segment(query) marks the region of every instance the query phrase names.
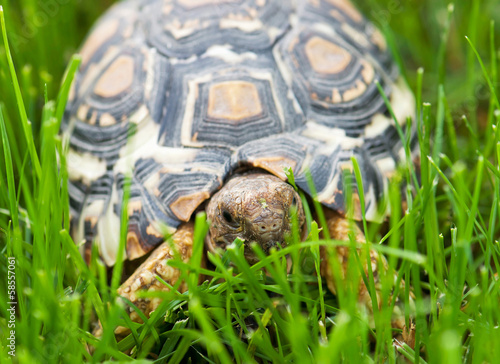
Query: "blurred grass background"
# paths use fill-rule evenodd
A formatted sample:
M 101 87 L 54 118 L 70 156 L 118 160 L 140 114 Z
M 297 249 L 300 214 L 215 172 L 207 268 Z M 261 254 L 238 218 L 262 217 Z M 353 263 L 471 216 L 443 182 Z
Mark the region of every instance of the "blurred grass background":
M 423 179 L 414 205 L 407 214 L 396 215 L 389 225 L 389 240 L 409 251 L 399 271 L 415 288 L 421 310 L 417 319 L 417 343 L 424 349 L 421 360 L 413 353 L 410 362 L 494 362 L 500 358 L 498 282 L 494 275 L 499 270 L 498 222 L 500 174 L 497 163 L 500 153 L 498 129 L 491 128 L 500 121 L 496 91 L 499 84 L 497 68 L 500 40 L 500 2 L 496 0 L 456 1 L 451 8 L 448 2 L 437 0 L 355 0 L 360 9 L 383 30 L 408 81 L 420 101 L 429 104 L 419 108 L 419 113 L 430 128 L 424 131 Z M 8 36 L 26 110 L 33 129 L 33 142 L 41 158 L 42 176 L 33 173 L 32 159 L 27 156 L 27 144 L 2 41 L 0 47 L 0 107 L 5 119 L 6 135 L 1 138 L 0 165 L 0 276 L 5 276 L 7 249 L 16 243 L 20 259 L 18 289 L 26 297 L 26 307 L 20 307 L 19 333 L 25 336 L 19 339 L 19 362 L 79 362 L 82 358 L 92 360 L 82 343 L 94 341 L 87 333 L 93 307 L 111 326 L 119 320 L 120 308 L 113 300 L 113 291 L 106 286 L 102 267 L 89 272 L 76 257 L 71 240 L 58 221 L 66 213 L 64 189 L 53 188 L 50 184 L 64 186 L 64 173 L 58 175 L 53 150 L 59 146 L 50 120 L 55 104 L 44 107 L 45 101 L 57 98 L 65 68 L 93 23 L 114 1 L 102 0 L 2 0 Z M 192 357 L 211 362 L 221 352 L 221 361 L 228 357 L 221 343 L 232 347 L 236 362 L 244 362 L 254 353 L 264 361 L 304 361 L 341 359 L 354 361 L 361 356 L 365 362 L 391 360 L 390 340 L 374 343 L 366 327 L 352 325 L 345 316 L 335 317 L 336 309 L 327 300 L 326 311 L 331 319 L 327 328 L 329 341 L 316 340 L 323 331 L 312 313 L 308 323 L 300 315 L 290 318 L 283 312 L 269 321 L 274 301 L 263 299 L 258 283 L 250 281 L 248 289 L 240 278 L 232 279 L 222 267 L 218 278 L 224 277 L 231 283 L 222 289 L 215 284 L 197 289 L 192 285 L 193 296 L 174 296 L 178 305 L 190 301 L 189 316 L 175 305 L 164 308 L 172 311 L 167 319 L 184 338 L 176 337 L 175 329 L 161 335 L 162 345 L 156 354 L 180 362 L 183 353 L 209 346 L 208 353 L 195 353 Z M 263 331 L 252 339 L 247 347 L 224 325 L 232 316 L 220 317 L 220 301 L 234 294 L 232 286 L 262 300 L 264 309 L 258 327 L 271 322 L 276 331 L 288 326 L 290 337 L 277 344 Z M 117 350 L 133 348 L 136 336 L 131 336 L 117 346 L 110 330 L 93 358 L 98 361 L 108 358 L 127 360 L 128 356 Z M 10 228 L 13 193 L 7 190 L 9 177 L 15 182 L 20 210 L 21 229 Z M 139 333 L 145 344 L 135 349 L 131 357 L 144 358 L 155 344 L 149 328 Z M 464 36 L 469 38 L 481 57 L 492 87 L 488 85 L 475 53 Z M 295 309 L 309 301 L 292 295 L 285 296 Z M 0 312 L 5 315 L 5 283 L 0 282 Z M 216 302 L 207 317 L 199 307 L 199 298 L 205 303 Z M 10 171 L 4 149 L 8 138 L 13 166 Z M 386 231 L 372 233 L 372 241 L 379 242 Z M 281 294 L 288 291 L 277 283 L 272 289 Z M 5 332 L 5 321 L 0 317 L 0 338 Z M 322 297 L 311 309 L 320 311 Z M 197 325 L 184 320 L 194 314 Z M 423 81 L 419 82 L 419 68 L 424 68 Z M 10 359 L 2 349 L 0 361 Z M 212 326 L 222 328 L 215 338 Z M 273 352 L 272 345 L 278 345 L 279 355 Z M 240 329 L 246 328 L 246 321 L 239 321 Z M 289 319 L 294 325 L 281 327 Z M 249 305 L 239 295 L 240 304 Z M 391 198 L 398 199 L 398 188 Z M 237 269 L 249 269 L 242 263 Z M 302 290 L 310 286 L 297 285 Z

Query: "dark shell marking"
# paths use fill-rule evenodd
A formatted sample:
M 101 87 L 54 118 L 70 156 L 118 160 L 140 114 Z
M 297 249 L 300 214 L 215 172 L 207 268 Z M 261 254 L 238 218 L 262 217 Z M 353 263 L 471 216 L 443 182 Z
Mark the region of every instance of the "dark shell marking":
M 153 1 L 147 10 L 148 18 L 146 25 L 148 42 L 166 56 L 171 57 L 186 58 L 204 53 L 211 46 L 215 44 L 228 44 L 240 51 L 258 51 L 270 48 L 274 43 L 289 27 L 289 17 L 292 10 L 289 1 L 276 0 L 165 0 L 163 1 Z
M 172 94 L 167 102 L 167 111 L 162 121 L 160 136 L 162 145 L 178 147 L 205 147 L 210 146 L 234 149 L 252 140 L 297 129 L 303 124 L 303 117 L 293 106 L 287 93 L 288 87 L 284 82 L 270 52 L 258 55 L 251 53 L 240 55 L 226 49 L 230 53 L 214 56 L 207 56 L 185 63 L 174 64 L 171 90 L 177 90 L 177 95 Z M 225 56 L 226 60 L 219 58 Z
M 112 265 L 116 259 L 125 185 L 131 190 L 127 210 L 129 220 L 126 251 L 127 258 L 136 258 L 150 251 L 160 243 L 221 187 L 228 177 L 241 167 L 257 167 L 286 180 L 283 167 L 292 167 L 298 187 L 310 193 L 306 177 L 308 169 L 314 180 L 318 198 L 323 204 L 345 214 L 344 197 L 346 185 L 357 191 L 350 158 L 355 155 L 361 168 L 368 220 L 380 220 L 386 211 L 381 199 L 397 163 L 405 160 L 402 144 L 374 81 L 379 81 L 388 96 L 401 127 L 406 131 L 406 120 L 414 114 L 414 98 L 399 76 L 383 37 L 347 0 L 302 0 L 293 2 L 277 0 L 127 0 L 112 8 L 98 23 L 82 48 L 83 64 L 73 86 L 62 129 L 70 136 L 70 152 L 68 156 L 69 190 L 75 240 L 84 244 L 87 257 L 94 240 L 105 263 Z M 412 158 L 416 158 L 418 149 L 415 128 L 411 128 Z M 360 210 L 358 205 L 354 212 L 359 219 Z
M 371 122 L 373 114 L 385 112 L 384 101 L 381 97 L 374 81 L 379 81 L 384 87 L 386 94 L 390 94 L 391 89 L 385 79 L 383 73 L 365 58 L 344 39 L 324 24 L 317 23 L 296 28 L 288 34 L 278 46 L 278 57 L 282 58 L 282 74 L 287 74 L 295 94 L 308 119 L 316 121 L 326 126 L 343 128 L 351 134 L 356 136 L 361 133 L 364 126 Z

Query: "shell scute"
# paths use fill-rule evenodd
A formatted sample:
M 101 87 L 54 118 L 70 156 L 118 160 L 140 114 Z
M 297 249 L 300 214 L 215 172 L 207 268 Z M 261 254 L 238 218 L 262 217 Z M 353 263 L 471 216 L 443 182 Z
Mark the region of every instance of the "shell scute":
M 288 89 L 270 53 L 253 54 L 235 59 L 224 59 L 208 56 L 189 62 L 174 65 L 173 72 L 174 76 L 172 88 L 179 90 L 179 94 L 170 96 L 166 109 L 177 111 L 165 114 L 160 133 L 163 145 L 190 147 L 216 147 L 234 149 L 253 140 L 293 130 L 303 123 L 303 117 L 300 110 L 295 109 L 284 91 Z
M 169 75 L 169 66 L 167 60 L 157 54 L 155 50 L 149 49 L 136 43 L 128 43 L 117 49 L 112 49 L 107 56 L 91 69 L 82 72 L 75 81 L 77 89 L 77 98 L 67 110 L 67 117 L 63 126 L 63 130 L 72 130 L 70 142 L 73 149 L 80 154 L 88 153 L 104 160 L 110 165 L 114 164 L 120 156 L 128 138 L 150 122 L 159 123 L 161 118 Z
M 185 58 L 204 53 L 209 47 L 215 44 L 228 44 L 239 49 L 250 50 L 263 50 L 271 47 L 275 40 L 285 32 L 289 25 L 289 18 L 292 9 L 289 1 L 275 0 L 262 1 L 258 0 L 243 1 L 239 0 L 198 0 L 194 1 L 178 0 L 166 0 L 154 2 L 146 12 L 148 20 L 146 25 L 148 42 L 162 53 L 170 57 Z
M 352 3 L 346 0 L 309 0 L 300 2 L 298 13 L 301 21 L 309 26 L 314 23 L 318 23 L 319 18 L 332 28 L 335 33 L 343 37 L 349 44 L 366 57 L 374 59 L 381 67 L 384 73 L 388 75 L 391 79 L 395 79 L 398 74 L 398 69 L 394 63 L 385 39 L 381 32 L 371 23 L 356 9 Z
M 351 134 L 359 133 L 365 125 L 369 124 L 374 114 L 385 111 L 386 107 L 381 97 L 374 81 L 378 80 L 389 95 L 391 91 L 390 86 L 382 76 L 378 68 L 355 49 L 342 37 L 324 30 L 319 23 L 310 26 L 298 27 L 287 34 L 276 47 L 275 56 L 280 59 L 279 65 L 282 73 L 290 75 L 288 78 L 307 119 L 329 126 L 343 128 Z

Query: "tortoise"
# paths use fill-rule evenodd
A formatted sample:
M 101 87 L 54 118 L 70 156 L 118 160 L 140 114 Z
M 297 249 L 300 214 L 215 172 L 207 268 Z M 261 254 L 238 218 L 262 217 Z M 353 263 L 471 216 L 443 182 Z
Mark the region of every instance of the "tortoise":
M 361 220 L 361 210 L 356 181 L 349 172 L 353 168 L 351 157 L 356 157 L 362 175 L 367 221 L 381 221 L 386 217 L 387 207 L 383 202 L 389 179 L 406 156 L 395 124 L 378 87 L 388 96 L 394 113 L 404 131 L 410 134 L 411 160 L 417 163 L 418 143 L 415 130 L 408 121 L 415 113 L 415 100 L 393 60 L 383 35 L 348 0 L 126 0 L 115 5 L 99 20 L 81 48 L 81 67 L 72 87 L 62 129 L 69 136 L 70 146 L 67 159 L 73 237 L 76 243 L 82 242 L 82 253 L 88 260 L 94 244 L 106 265 L 113 266 L 119 253 L 120 226 L 125 186 L 129 187 L 127 240 L 123 259 L 134 260 L 153 252 L 119 289 L 119 294 L 126 297 L 148 315 L 158 306 L 159 300 L 137 299 L 136 291 L 168 289 L 155 279 L 156 274 L 173 285 L 180 273 L 166 263 L 174 254 L 165 239 L 170 235 L 185 261 L 191 256 L 194 213 L 205 209 L 211 225 L 206 241 L 207 250 L 223 249 L 237 237 L 245 241 L 245 256 L 251 264 L 257 259 L 248 246 L 256 241 L 266 253 L 276 244 L 285 244 L 290 228 L 289 208 L 296 206 L 299 225 L 305 225 L 301 198 L 287 180 L 286 168 L 293 170 L 296 186 L 311 196 L 307 173 L 312 177 L 317 200 L 325 207 L 329 231 L 335 239 L 346 240 L 348 228 L 344 196 L 347 189 L 354 191 L 354 217 Z M 327 264 L 321 267 L 333 291 L 334 287 Z M 362 231 L 356 227 L 357 240 L 365 240 Z M 140 320 L 135 312 L 130 310 L 131 319 Z

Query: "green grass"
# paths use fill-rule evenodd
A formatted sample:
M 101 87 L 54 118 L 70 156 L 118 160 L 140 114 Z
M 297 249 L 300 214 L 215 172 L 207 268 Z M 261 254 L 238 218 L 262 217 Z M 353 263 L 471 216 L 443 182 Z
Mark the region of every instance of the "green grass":
M 350 280 L 339 280 L 337 297 L 331 294 L 316 273 L 319 268 L 319 245 L 335 246 L 341 242 L 319 239 L 318 225 L 309 219 L 310 233 L 306 242 L 299 244 L 295 233 L 295 243 L 250 267 L 245 261 L 237 241 L 222 257 L 211 256 L 215 271 L 200 269 L 198 263 L 170 263 L 181 270 L 190 290 L 180 294 L 175 287 L 164 295 L 164 304 L 142 325 L 129 322 L 113 288 L 109 287 L 106 268 L 96 260 L 88 268 L 68 232 L 69 217 L 63 140 L 57 135 L 71 77 L 79 62 L 72 57 L 92 23 L 112 1 L 48 1 L 43 3 L 33 0 L 4 0 L 0 60 L 0 301 L 0 363 L 11 361 L 6 339 L 9 335 L 7 257 L 16 257 L 16 356 L 12 362 L 41 363 L 144 359 L 160 362 L 252 362 L 393 362 L 405 356 L 412 363 L 467 363 L 500 362 L 500 285 L 496 275 L 500 267 L 500 118 L 498 64 L 500 40 L 500 3 L 495 0 L 456 1 L 453 8 L 441 0 L 397 1 L 357 0 L 357 4 L 384 30 L 403 72 L 416 95 L 421 159 L 420 181 L 415 181 L 413 165 L 401 166 L 391 184 L 388 199 L 392 212 L 387 224 L 366 226 L 371 247 L 386 255 L 389 264 L 407 284 L 400 294 L 402 301 L 409 301 L 411 284 L 415 298 L 416 350 L 407 347 L 395 352 L 390 325 L 392 307 L 384 300 L 380 311 L 375 309 L 372 325 L 356 303 L 359 270 L 354 263 L 349 268 Z M 203 216 L 197 218 L 195 262 L 199 256 L 206 227 Z M 117 343 L 112 331 L 117 324 L 129 325 L 133 333 Z M 97 342 L 90 332 L 97 316 L 105 327 L 102 341 Z M 382 276 L 382 296 L 387 298 L 394 285 L 390 275 Z M 409 208 L 402 210 L 400 180 L 410 181 L 405 192 Z M 285 255 L 289 253 L 294 263 L 291 273 L 286 275 Z M 92 355 L 87 352 L 86 343 L 97 347 Z M 197 285 L 199 275 L 207 277 L 205 283 Z M 12 62 L 4 39 L 9 38 Z M 69 63 L 66 81 L 61 81 Z M 367 276 L 368 287 L 372 286 L 372 277 Z M 121 266 L 113 275 L 119 277 Z M 266 266 L 269 277 L 261 271 Z

